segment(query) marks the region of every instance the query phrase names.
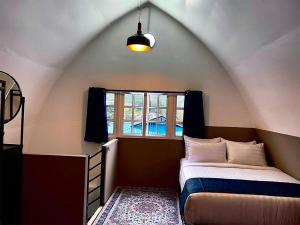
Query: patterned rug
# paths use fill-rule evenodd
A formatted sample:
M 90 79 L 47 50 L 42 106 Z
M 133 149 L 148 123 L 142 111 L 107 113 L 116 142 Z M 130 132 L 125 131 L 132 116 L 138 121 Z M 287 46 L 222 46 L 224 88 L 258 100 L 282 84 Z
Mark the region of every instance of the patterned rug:
M 118 187 L 114 193 L 103 208 L 93 223 L 93 225 L 168 225 L 182 225 L 181 216 L 180 217 L 178 196 L 176 191 L 171 189 L 153 188 L 142 188 L 122 187 Z

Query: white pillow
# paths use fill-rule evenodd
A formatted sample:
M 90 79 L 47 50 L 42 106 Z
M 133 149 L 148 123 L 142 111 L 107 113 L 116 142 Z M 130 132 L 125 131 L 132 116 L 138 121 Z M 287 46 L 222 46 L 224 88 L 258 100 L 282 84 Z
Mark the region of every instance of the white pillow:
M 184 141 L 186 142 L 191 141 L 201 143 L 216 143 L 221 142 L 221 138 L 219 137 L 210 139 L 206 139 L 194 138 L 184 135 Z
M 233 143 L 227 142 L 227 151 L 228 161 L 229 163 L 242 164 L 258 166 L 267 166 L 267 164 L 264 149 L 264 145 L 263 143 L 259 144 L 255 144 L 251 145 L 252 144 L 244 145 L 246 144 Z
M 187 149 L 188 155 L 185 156 L 189 160 L 187 161 L 198 162 L 226 162 L 226 145 L 224 142 L 216 143 L 204 143 L 190 142 Z
M 206 139 L 194 138 L 184 135 L 185 149 L 185 156 L 187 157 L 190 153 L 188 152 L 190 148 L 189 147 L 190 143 L 195 143 L 193 142 L 200 143 L 217 143 L 221 142 L 221 138 L 219 136 L 218 138 Z
M 207 139 L 201 138 L 194 138 L 184 135 L 183 138 L 185 142 L 191 141 L 201 143 L 216 143 L 221 142 L 221 138 L 220 137 L 216 138 Z

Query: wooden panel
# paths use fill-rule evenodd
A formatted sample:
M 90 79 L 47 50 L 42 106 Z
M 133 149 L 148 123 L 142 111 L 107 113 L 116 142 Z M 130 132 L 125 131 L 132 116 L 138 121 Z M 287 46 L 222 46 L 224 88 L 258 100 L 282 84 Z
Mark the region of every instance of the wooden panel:
M 117 163 L 118 145 L 118 141 L 119 140 L 115 139 L 107 143 L 103 146 L 107 149 L 106 157 L 105 174 L 105 179 L 104 198 L 104 202 L 105 204 L 114 191 L 117 185 Z
M 165 187 L 178 187 L 179 171 L 179 167 L 180 159 L 184 157 L 184 149 L 182 140 L 151 139 L 141 138 L 119 138 L 118 149 L 118 184 L 127 186 L 142 186 Z
M 300 138 L 298 137 L 268 131 L 257 129 L 258 138 L 265 143 L 265 148 L 269 159 L 273 162 L 274 166 L 293 176 L 300 181 Z
M 86 191 L 85 187 L 86 171 L 86 157 L 65 156 L 45 155 L 35 155 L 25 154 L 23 157 L 23 182 L 22 193 L 23 197 L 22 206 L 22 216 L 23 224 L 49 224 L 53 225 L 58 224 L 76 224 L 81 225 L 85 223 L 85 201 Z
M 184 149 L 184 145 L 182 140 L 175 140 L 147 138 L 119 138 L 118 157 L 118 185 L 139 186 L 170 187 L 179 187 L 179 173 L 180 159 L 185 156 Z M 239 141 L 253 141 L 256 137 L 255 129 L 251 128 L 218 127 L 207 127 L 206 131 L 209 138 L 218 137 L 223 137 L 230 140 Z
M 209 126 L 211 127 L 206 127 L 206 134 L 207 138 L 223 137 L 223 138 L 234 141 L 244 141 L 244 142 L 248 141 L 252 141 L 257 139 L 256 131 L 254 128 L 250 128 L 230 127 L 215 127 Z

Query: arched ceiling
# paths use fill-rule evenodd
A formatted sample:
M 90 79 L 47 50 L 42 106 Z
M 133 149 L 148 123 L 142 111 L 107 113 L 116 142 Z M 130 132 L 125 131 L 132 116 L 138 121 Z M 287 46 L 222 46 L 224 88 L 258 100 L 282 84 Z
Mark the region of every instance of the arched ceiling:
M 252 114 L 256 127 L 264 129 L 296 136 L 300 136 L 300 105 L 297 99 L 300 94 L 300 66 L 298 60 L 300 56 L 300 0 L 255 0 L 251 1 L 229 0 L 151 0 L 150 2 L 161 9 L 184 25 L 209 47 L 227 69 L 233 81 L 239 90 Z M 13 0 L 0 0 L 0 63 L 1 69 L 13 74 L 20 82 L 25 93 L 29 97 L 32 111 L 29 117 L 34 121 L 38 114 L 44 100 L 60 75 L 76 55 L 80 54 L 82 48 L 107 26 L 115 20 L 137 7 L 137 0 L 62 0 L 58 1 L 48 0 L 29 0 L 25 1 Z

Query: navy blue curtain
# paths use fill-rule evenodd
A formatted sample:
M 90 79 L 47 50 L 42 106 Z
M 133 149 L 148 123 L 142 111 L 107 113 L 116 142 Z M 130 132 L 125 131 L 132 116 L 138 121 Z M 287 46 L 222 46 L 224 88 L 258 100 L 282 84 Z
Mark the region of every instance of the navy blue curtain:
M 186 91 L 185 94 L 184 108 L 183 129 L 183 134 L 191 137 L 200 138 L 204 138 L 205 136 L 205 125 L 204 118 L 203 103 L 202 92 L 200 91 Z
M 94 142 L 98 143 L 107 142 L 108 140 L 107 118 L 106 103 L 106 93 L 105 89 L 101 88 L 96 88 L 90 87 L 92 88 L 89 88 L 87 109 L 86 124 L 85 136 L 84 140 L 90 142 Z

